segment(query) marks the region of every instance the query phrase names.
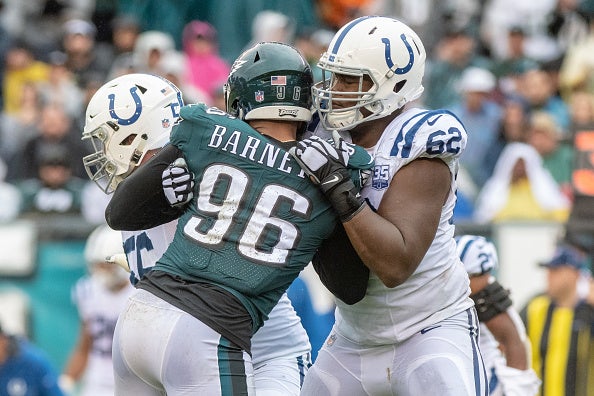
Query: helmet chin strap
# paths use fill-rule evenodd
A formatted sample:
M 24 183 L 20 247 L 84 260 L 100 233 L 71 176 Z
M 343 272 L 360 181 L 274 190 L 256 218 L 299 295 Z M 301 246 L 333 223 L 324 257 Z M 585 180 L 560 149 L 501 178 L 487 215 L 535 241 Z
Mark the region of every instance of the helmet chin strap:
M 138 145 L 134 151 L 130 159 L 130 164 L 134 167 L 138 165 L 146 153 L 145 148 L 147 144 L 148 138 L 144 133 L 140 138 L 142 138 L 141 139 Z

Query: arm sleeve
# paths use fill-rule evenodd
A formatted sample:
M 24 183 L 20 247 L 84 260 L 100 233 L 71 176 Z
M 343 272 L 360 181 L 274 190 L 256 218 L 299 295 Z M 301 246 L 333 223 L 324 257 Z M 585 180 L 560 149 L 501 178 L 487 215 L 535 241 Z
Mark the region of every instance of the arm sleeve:
M 325 240 L 314 256 L 312 263 L 322 282 L 329 291 L 345 303 L 349 305 L 355 304 L 365 296 L 369 277 L 369 269 L 364 264 L 358 255 L 351 243 L 342 224 L 338 224 L 329 239 Z
M 183 213 L 184 209 L 171 207 L 164 194 L 162 186 L 162 173 L 167 166 L 178 158 L 182 157 L 182 153 L 176 146 L 168 145 L 147 162 L 141 166 L 119 184 L 113 196 L 106 209 L 105 215 L 107 223 L 112 229 L 133 231 L 147 229 L 169 222 L 177 218 Z

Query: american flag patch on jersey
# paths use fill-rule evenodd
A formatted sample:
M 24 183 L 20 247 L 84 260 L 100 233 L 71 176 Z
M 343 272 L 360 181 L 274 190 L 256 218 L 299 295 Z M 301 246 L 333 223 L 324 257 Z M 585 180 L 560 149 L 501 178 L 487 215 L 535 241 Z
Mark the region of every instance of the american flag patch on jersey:
M 276 85 L 286 85 L 286 76 L 271 76 L 271 85 L 275 86 Z
M 255 98 L 256 102 L 260 102 L 264 101 L 264 91 L 256 91 L 255 94 Z

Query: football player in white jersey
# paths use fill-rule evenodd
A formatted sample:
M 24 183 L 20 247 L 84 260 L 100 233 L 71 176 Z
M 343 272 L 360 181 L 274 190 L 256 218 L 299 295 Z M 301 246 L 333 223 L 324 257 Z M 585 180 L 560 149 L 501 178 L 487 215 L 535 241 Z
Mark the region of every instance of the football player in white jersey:
M 321 120 L 313 136 L 300 142 L 292 153 L 325 194 L 339 215 L 352 245 L 371 272 L 365 297 L 356 304 L 347 305 L 337 300 L 336 323 L 305 380 L 302 391 L 303 395 L 486 395 L 488 387 L 486 373 L 478 345 L 479 322 L 470 293 L 468 277 L 457 255 L 452 216 L 456 200 L 456 177 L 459 159 L 466 145 L 467 133 L 455 115 L 445 110 L 428 110 L 406 105 L 421 96 L 426 52 L 417 34 L 400 21 L 388 17 L 368 16 L 353 20 L 338 30 L 318 64 L 325 74 L 324 80 L 313 87 L 314 105 Z M 354 193 L 344 169 L 321 143 L 331 134 L 339 147 L 342 143 L 338 135 L 363 147 L 376 159 L 371 177 L 358 195 Z M 340 272 L 340 260 L 336 260 L 332 265 Z
M 85 166 L 90 177 L 107 193 L 114 191 L 117 185 L 168 142 L 172 126 L 179 116 L 178 112 L 183 103 L 179 89 L 170 82 L 157 76 L 142 74 L 128 74 L 107 83 L 97 91 L 89 103 L 83 137 L 94 142 L 95 152 L 84 159 Z M 257 396 L 280 396 L 299 395 L 304 376 L 311 363 L 311 349 L 308 337 L 285 292 L 270 314 L 263 327 L 256 332 L 252 339 L 252 359 Z M 146 272 L 151 270 L 173 239 L 177 220 L 143 231 L 121 231 L 126 258 L 123 265 L 129 265 L 131 283 L 135 284 Z M 103 126 L 112 121 L 113 114 L 127 107 L 132 108 L 136 105 L 134 97 L 130 95 L 135 86 L 144 91 L 142 100 L 143 110 L 137 121 L 130 125 L 120 125 L 117 131 Z M 182 204 L 191 198 L 184 184 L 187 180 L 184 168 L 168 169 L 170 182 L 176 183 L 175 194 L 169 190 L 171 203 L 183 196 Z M 117 107 L 110 113 L 110 98 L 117 100 Z M 136 138 L 142 132 L 147 133 L 147 139 Z M 180 357 L 185 352 L 180 350 Z M 181 366 L 184 361 L 180 359 Z
M 512 306 L 512 302 L 509 296 L 509 292 L 500 285 L 492 274 L 498 264 L 498 255 L 494 244 L 482 236 L 474 235 L 456 236 L 458 254 L 470 278 L 471 296 L 475 303 L 480 323 L 480 347 L 487 372 L 489 381 L 490 395 L 504 396 L 509 395 L 519 395 L 532 396 L 537 394 L 540 381 L 530 366 L 530 345 L 527 340 L 526 331 L 520 316 Z
M 128 274 L 122 269 L 107 262 L 107 257 L 123 253 L 120 232 L 111 229 L 106 225 L 101 225 L 90 234 L 85 245 L 84 255 L 90 274 L 78 280 L 72 291 L 73 299 L 77 307 L 81 321 L 81 328 L 77 345 L 71 354 L 64 371 L 60 378 L 60 385 L 67 391 L 77 390 L 76 394 L 82 396 L 112 396 L 114 392 L 114 379 L 112 365 L 112 342 L 117 319 L 134 289 L 128 280 Z

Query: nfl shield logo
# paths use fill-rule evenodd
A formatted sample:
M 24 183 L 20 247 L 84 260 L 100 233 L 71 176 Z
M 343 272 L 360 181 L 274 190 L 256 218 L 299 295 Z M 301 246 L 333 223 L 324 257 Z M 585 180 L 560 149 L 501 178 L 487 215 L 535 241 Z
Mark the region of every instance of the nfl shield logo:
M 170 120 L 166 118 L 167 119 L 162 119 L 162 127 L 165 128 L 169 128 L 170 126 Z
M 255 98 L 256 102 L 263 102 L 264 100 L 264 91 L 256 91 L 255 94 Z

